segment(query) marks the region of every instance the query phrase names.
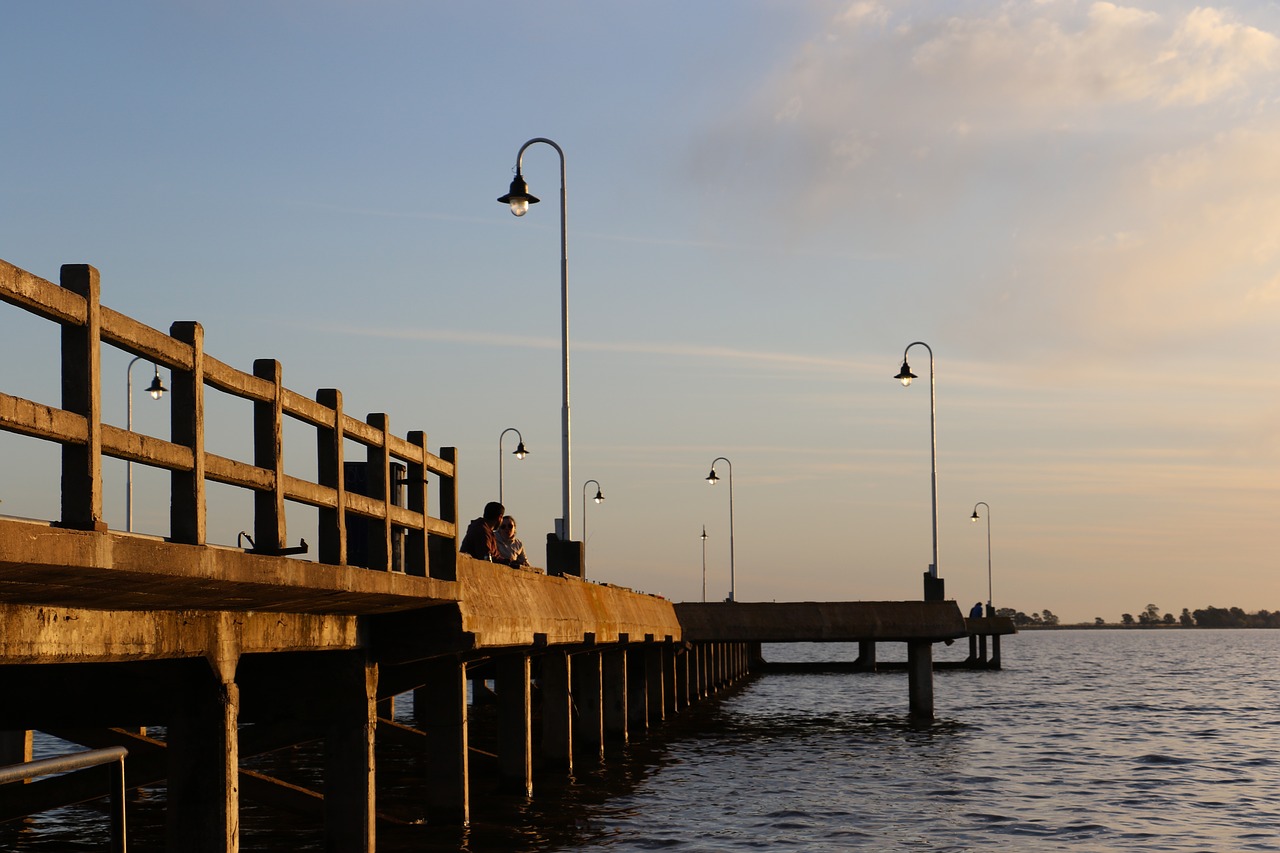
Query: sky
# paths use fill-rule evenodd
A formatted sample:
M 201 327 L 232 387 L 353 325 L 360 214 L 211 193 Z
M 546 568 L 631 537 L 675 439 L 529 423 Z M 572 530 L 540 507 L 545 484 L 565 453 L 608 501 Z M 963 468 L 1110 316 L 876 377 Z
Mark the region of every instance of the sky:
M 500 435 L 514 426 L 532 453 L 516 461 L 512 433 L 503 441 L 502 492 L 535 564 L 562 508 L 559 156 L 548 144 L 529 146 L 522 171 L 539 203 L 518 219 L 502 205 L 522 143 L 549 137 L 565 152 L 574 536 L 582 539 L 586 482 L 597 479 L 607 500 L 585 505 L 587 577 L 684 601 L 703 598 L 739 601 L 918 599 L 932 555 L 931 424 L 936 425 L 938 568 L 950 599 L 1056 614 L 1068 623 L 1211 606 L 1280 610 L 1280 88 L 1280 6 L 1274 3 L 739 0 L 463 4 L 369 0 L 16 3 L 1 10 L 0 258 L 55 283 L 64 262 L 97 266 L 105 305 L 164 331 L 176 320 L 200 321 L 210 355 L 247 372 L 258 357 L 280 360 L 286 386 L 305 395 L 339 387 L 348 414 L 387 413 L 393 432 L 426 431 L 429 448 L 457 447 L 463 519 L 498 497 Z M 54 325 L 0 305 L 0 391 L 57 406 L 58 336 Z M 57 447 L 0 433 L 0 512 L 49 520 L 57 516 Z M 251 460 L 249 405 L 211 393 L 208 451 Z M 167 534 L 167 476 L 135 465 L 134 530 Z M 253 524 L 249 496 L 210 486 L 210 541 L 228 545 Z M 105 420 L 125 426 L 129 355 L 104 351 Z M 167 438 L 168 406 L 143 396 L 151 366 L 133 366 L 134 429 Z M 286 471 L 314 477 L 314 438 L 293 425 L 285 433 Z M 106 513 L 111 528 L 125 528 L 125 466 L 108 459 Z M 314 537 L 315 511 L 291 507 L 289 540 Z M 906 389 L 893 379 L 911 343 L 908 359 L 919 379 Z

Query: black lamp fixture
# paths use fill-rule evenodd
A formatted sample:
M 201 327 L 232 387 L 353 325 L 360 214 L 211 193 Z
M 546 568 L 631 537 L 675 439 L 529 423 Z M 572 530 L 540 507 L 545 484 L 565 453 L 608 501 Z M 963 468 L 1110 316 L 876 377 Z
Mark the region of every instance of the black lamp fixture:
M 528 186 L 521 173 L 518 170 L 510 185 L 509 193 L 496 199 L 501 203 L 508 204 L 514 216 L 522 216 L 527 212 L 530 204 L 538 203 L 540 199 L 528 193 Z

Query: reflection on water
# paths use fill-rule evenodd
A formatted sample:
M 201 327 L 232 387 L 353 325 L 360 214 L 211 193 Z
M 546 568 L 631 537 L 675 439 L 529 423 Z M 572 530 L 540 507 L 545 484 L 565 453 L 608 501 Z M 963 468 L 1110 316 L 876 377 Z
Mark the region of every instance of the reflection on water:
M 1280 655 L 1280 631 L 1120 631 L 1025 632 L 1004 642 L 1004 671 L 942 671 L 935 675 L 936 724 L 923 729 L 906 724 L 906 674 L 774 674 L 752 680 L 722 700 L 702 704 L 595 768 L 579 768 L 575 779 L 541 776 L 534 800 L 490 794 L 479 762 L 471 828 L 452 834 L 419 826 L 379 826 L 379 851 L 781 850 L 794 851 L 864 850 L 1280 851 L 1280 685 L 1274 663 Z M 105 812 L 71 808 L 35 818 L 27 829 L 0 826 L 0 849 L 23 851 L 105 850 Z M 323 850 L 323 838 L 310 827 L 291 826 L 286 816 L 244 804 L 244 850 L 293 851 Z M 413 754 L 379 752 L 381 810 L 408 816 L 419 806 L 424 766 Z M 162 850 L 162 806 L 154 792 L 135 798 L 131 808 L 131 850 Z M 853 659 L 856 646 L 765 647 L 769 659 Z M 281 775 L 314 773 L 316 756 L 303 748 L 271 758 Z M 407 719 L 412 709 L 402 704 L 396 714 Z

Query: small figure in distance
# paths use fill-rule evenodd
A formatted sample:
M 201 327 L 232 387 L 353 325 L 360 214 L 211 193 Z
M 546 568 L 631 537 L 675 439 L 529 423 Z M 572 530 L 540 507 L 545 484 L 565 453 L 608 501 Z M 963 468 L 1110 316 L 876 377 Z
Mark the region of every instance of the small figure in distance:
M 471 520 L 460 546 L 460 552 L 479 560 L 488 561 L 500 561 L 501 557 L 498 548 L 495 532 L 504 517 L 505 510 L 502 504 L 497 502 L 486 503 L 482 517 Z
M 515 568 L 528 568 L 529 564 L 522 541 L 516 537 L 517 523 L 512 516 L 506 515 L 499 526 L 496 535 L 497 550 L 500 556 L 500 561 Z
M 981 602 L 977 602 L 971 609 L 969 614 L 969 618 L 983 618 L 983 606 Z

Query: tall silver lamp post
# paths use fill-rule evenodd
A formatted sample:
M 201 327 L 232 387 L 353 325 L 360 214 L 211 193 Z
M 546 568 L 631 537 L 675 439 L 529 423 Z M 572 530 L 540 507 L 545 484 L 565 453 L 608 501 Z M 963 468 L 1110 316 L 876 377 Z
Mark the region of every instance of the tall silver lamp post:
M 132 368 L 135 363 L 145 359 L 141 356 L 137 356 L 128 363 L 127 372 L 127 429 L 132 432 L 133 405 L 132 384 Z M 131 533 L 133 529 L 132 484 L 132 460 L 126 463 L 127 468 L 126 517 L 126 531 Z M 166 391 L 160 375 L 158 365 L 153 364 L 155 371 L 153 378 L 147 390 L 152 398 L 158 400 Z
M 587 487 L 593 483 L 597 485 L 597 490 L 593 499 L 596 504 L 602 503 L 605 499 L 602 493 L 600 483 L 596 480 L 593 479 L 586 481 L 583 485 L 582 501 L 583 505 L 582 520 L 582 536 L 584 543 L 586 539 L 586 515 Z
M 525 447 L 519 430 L 513 427 L 504 430 L 500 433 L 499 444 L 499 503 L 504 503 L 503 494 L 503 466 L 504 458 L 502 450 L 502 442 L 507 432 L 514 432 L 517 434 L 518 442 L 517 448 L 513 451 L 513 455 L 520 461 L 527 456 L 529 451 Z
M 701 537 L 702 545 L 702 602 L 706 603 L 706 542 L 708 538 L 705 526 L 703 524 Z
M 986 507 L 988 571 L 988 588 L 987 611 L 988 615 L 994 615 L 992 591 L 992 574 L 990 505 L 983 501 L 979 501 L 974 506 L 973 513 L 970 518 L 972 522 L 977 522 L 983 517 L 978 514 L 978 506 Z
M 499 202 L 509 205 L 512 213 L 518 217 L 526 213 L 530 204 L 538 203 L 539 199 L 529 193 L 527 184 L 522 176 L 522 159 L 527 148 L 536 143 L 543 143 L 555 149 L 560 159 L 560 207 L 562 359 L 562 491 L 563 530 L 556 533 L 566 540 L 573 540 L 570 491 L 571 475 L 570 413 L 569 398 L 569 337 L 568 314 L 567 252 L 565 160 L 563 151 L 557 143 L 547 138 L 534 138 L 524 143 L 519 149 L 515 167 L 516 173 L 507 194 L 498 198 Z
M 734 550 L 734 519 L 733 496 L 732 465 L 729 459 L 725 457 L 717 457 L 712 464 L 710 474 L 705 479 L 714 486 L 719 480 L 715 470 L 715 464 L 720 461 L 726 462 L 728 469 L 730 521 L 730 546 L 731 580 L 729 601 L 736 602 Z
M 936 430 L 936 386 L 934 368 L 934 356 L 931 348 L 926 342 L 918 341 L 908 345 L 904 351 L 904 360 L 900 371 L 894 378 L 899 379 L 904 387 L 908 387 L 913 379 L 918 378 L 910 369 L 907 359 L 907 354 L 911 348 L 918 345 L 924 347 L 929 353 L 931 451 L 931 492 L 932 514 L 932 560 L 925 581 L 925 600 L 943 600 L 942 584 L 938 576 L 938 528 L 937 495 Z

